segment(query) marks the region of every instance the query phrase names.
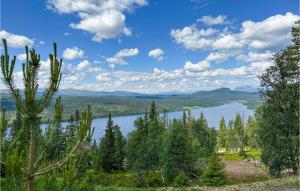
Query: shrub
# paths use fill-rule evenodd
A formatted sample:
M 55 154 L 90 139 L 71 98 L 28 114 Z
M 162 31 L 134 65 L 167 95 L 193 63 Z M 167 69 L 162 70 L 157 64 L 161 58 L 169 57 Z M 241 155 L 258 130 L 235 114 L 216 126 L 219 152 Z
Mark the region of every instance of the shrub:
M 163 185 L 163 182 L 162 177 L 160 172 L 156 171 L 153 171 L 149 173 L 146 178 L 147 179 L 146 181 L 148 182 L 148 186 L 153 187 L 158 187 Z
M 228 182 L 227 176 L 225 172 L 225 168 L 223 162 L 222 164 L 221 160 L 217 154 L 210 155 L 208 167 L 201 177 L 200 182 L 201 183 L 210 186 L 219 186 L 227 184 Z
M 174 184 L 176 187 L 187 186 L 189 185 L 189 180 L 190 182 L 189 177 L 184 173 L 186 172 L 181 171 L 176 177 L 174 181 Z

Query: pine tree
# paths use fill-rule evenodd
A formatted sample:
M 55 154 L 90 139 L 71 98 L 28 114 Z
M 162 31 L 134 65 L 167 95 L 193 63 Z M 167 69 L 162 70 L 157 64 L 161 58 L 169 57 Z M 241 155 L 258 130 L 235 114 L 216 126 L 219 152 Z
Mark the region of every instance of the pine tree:
M 246 146 L 247 142 L 247 139 L 245 130 L 244 123 L 242 119 L 240 114 L 238 113 L 235 118 L 234 123 L 234 128 L 235 136 L 237 140 L 238 145 L 237 146 L 238 149 L 240 149 L 240 153 L 243 154 L 244 154 L 244 150 Z
M 104 171 L 108 172 L 112 172 L 114 169 L 114 164 L 115 146 L 115 138 L 113 130 L 113 123 L 112 118 L 110 112 L 109 114 L 107 123 L 104 137 L 101 139 L 100 152 L 100 162 L 102 167 Z
M 258 148 L 259 146 L 259 136 L 258 132 L 259 132 L 257 121 L 255 117 L 253 117 L 249 116 L 247 122 L 247 128 L 246 128 L 248 140 L 248 145 L 253 148 Z
M 219 132 L 219 146 L 222 148 L 227 148 L 227 139 L 226 135 L 227 131 L 225 120 L 223 116 L 222 117 L 220 121 Z
M 182 119 L 183 127 L 186 128 L 187 126 L 187 118 L 185 110 L 183 113 Z
M 149 118 L 149 120 L 152 121 L 156 121 L 158 116 L 155 102 L 153 100 L 150 107 Z
M 225 167 L 221 160 L 217 154 L 210 155 L 208 167 L 201 177 L 200 182 L 201 183 L 208 186 L 219 186 L 224 185 L 228 183 L 228 179 L 225 171 Z
M 125 156 L 125 139 L 122 134 L 118 125 L 115 125 L 113 128 L 114 135 L 115 139 L 115 146 L 114 162 L 115 160 L 114 168 L 117 170 L 122 170 L 123 168 L 123 164 Z
M 78 110 L 76 110 L 75 113 L 75 115 L 74 119 L 76 126 L 79 122 L 80 118 L 80 114 Z
M 260 127 L 259 134 L 262 151 L 262 161 L 268 168 L 272 175 L 279 176 L 283 169 L 292 169 L 294 174 L 299 174 L 299 69 L 300 57 L 299 53 L 300 49 L 300 21 L 296 21 L 296 26 L 292 28 L 292 40 L 293 44 L 289 46 L 285 49 L 277 53 L 273 57 L 273 61 L 274 65 L 269 67 L 266 72 L 259 76 L 261 84 L 261 94 L 264 99 L 264 103 L 257 113 Z
M 237 150 L 238 144 L 238 138 L 235 133 L 234 128 L 234 124 L 233 120 L 229 120 L 227 127 L 228 127 L 227 130 L 228 128 L 227 132 L 228 148 L 231 149 Z
M 37 158 L 37 151 L 43 150 L 45 148 L 39 149 L 40 143 L 39 145 L 40 130 L 39 126 L 40 122 L 40 116 L 50 102 L 52 97 L 57 91 L 60 83 L 61 73 L 62 59 L 57 60 L 56 44 L 54 44 L 54 54 L 49 56 L 50 64 L 50 74 L 49 81 L 44 91 L 41 96 L 36 95 L 39 86 L 38 81 L 38 73 L 41 65 L 40 61 L 40 57 L 33 49 L 29 51 L 27 46 L 25 49 L 26 53 L 26 61 L 22 64 L 24 88 L 24 96 L 21 95 L 19 90 L 16 86 L 13 72 L 16 61 L 16 56 L 11 61 L 8 53 L 7 44 L 5 39 L 3 39 L 4 54 L 1 57 L 1 64 L 2 78 L 11 96 L 11 99 L 15 102 L 17 110 L 21 113 L 22 119 L 24 126 L 21 128 L 29 133 L 29 145 L 23 145 L 28 146 L 25 150 L 28 157 L 26 169 L 26 173 L 27 187 L 28 191 L 33 191 L 33 186 L 34 178 L 59 168 L 68 161 L 82 142 L 84 142 L 88 132 L 90 132 L 91 128 L 90 126 L 91 118 L 89 110 L 83 115 L 86 117 L 85 121 L 82 121 L 79 127 L 79 131 L 77 145 L 62 160 L 48 166 L 46 165 L 41 165 L 40 162 L 43 157 L 41 153 Z
M 206 119 L 205 118 L 203 113 L 201 111 L 200 118 L 193 123 L 191 125 L 192 132 L 196 138 L 198 142 L 199 146 L 198 153 L 199 151 L 199 156 L 202 157 L 206 158 L 206 157 L 211 155 L 214 152 L 216 144 L 216 139 L 215 130 L 208 127 L 208 124 Z
M 166 131 L 165 136 L 164 134 L 165 139 L 163 143 L 164 146 L 162 156 L 162 171 L 165 179 L 167 183 L 172 183 L 181 171 L 182 171 L 189 175 L 194 171 L 195 160 L 195 156 L 193 152 L 192 138 L 189 136 L 188 129 L 182 127 L 183 125 L 182 121 L 173 120 L 170 128 Z

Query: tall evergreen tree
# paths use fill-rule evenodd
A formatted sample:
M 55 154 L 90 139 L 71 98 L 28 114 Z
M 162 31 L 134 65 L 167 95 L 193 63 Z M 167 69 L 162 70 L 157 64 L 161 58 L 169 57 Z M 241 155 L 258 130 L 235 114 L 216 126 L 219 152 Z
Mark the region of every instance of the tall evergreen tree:
M 183 171 L 188 175 L 191 175 L 194 170 L 195 160 L 196 160 L 193 151 L 192 138 L 189 136 L 188 129 L 182 127 L 183 125 L 182 121 L 173 120 L 170 128 L 166 131 L 165 135 L 165 139 L 163 143 L 164 146 L 162 156 L 162 171 L 165 179 L 167 183 L 172 183 L 178 174 Z
M 115 138 L 113 130 L 113 123 L 112 118 L 110 112 L 109 114 L 107 123 L 104 137 L 101 139 L 100 150 L 100 163 L 104 171 L 109 172 L 111 172 L 116 169 L 114 169 L 115 142 Z
M 240 149 L 241 154 L 244 154 L 244 150 L 246 146 L 247 142 L 246 132 L 245 130 L 244 123 L 242 119 L 240 114 L 238 113 L 235 118 L 234 123 L 234 129 L 235 137 L 237 140 L 237 144 L 238 142 L 237 148 Z
M 80 113 L 78 109 L 77 111 L 76 109 L 75 114 L 74 120 L 76 125 L 79 123 L 80 117 Z
M 5 39 L 3 39 L 3 44 L 4 50 L 1 56 L 1 69 L 3 82 L 7 87 L 13 101 L 15 102 L 17 110 L 21 112 L 23 124 L 22 129 L 26 131 L 29 135 L 29 145 L 25 145 L 26 149 L 25 150 L 28 157 L 27 161 L 25 161 L 27 164 L 24 169 L 26 169 L 26 173 L 27 189 L 28 191 L 32 191 L 34 188 L 33 182 L 35 177 L 42 175 L 59 168 L 69 160 L 73 156 L 75 151 L 79 146 L 87 138 L 87 134 L 91 129 L 90 125 L 91 119 L 91 115 L 90 110 L 84 114 L 85 120 L 80 123 L 79 130 L 79 134 L 76 146 L 60 161 L 58 161 L 54 164 L 46 165 L 48 164 L 40 164 L 44 155 L 42 154 L 37 155 L 37 151 L 44 150 L 39 143 L 40 131 L 40 116 L 50 102 L 52 97 L 57 91 L 60 83 L 61 73 L 62 59 L 58 60 L 57 57 L 56 44 L 54 44 L 54 54 L 49 56 L 50 64 L 50 72 L 49 81 L 41 96 L 37 95 L 39 85 L 38 82 L 38 73 L 41 65 L 40 60 L 40 56 L 36 53 L 35 49 L 28 50 L 28 47 L 25 48 L 26 54 L 26 60 L 22 67 L 23 71 L 24 95 L 21 95 L 19 90 L 16 86 L 13 70 L 16 62 L 16 56 L 11 61 L 8 53 L 7 44 Z
M 226 150 L 227 146 L 227 138 L 226 133 L 227 135 L 227 130 L 225 120 L 223 116 L 222 117 L 220 121 L 219 130 L 219 145 L 221 148 L 225 148 Z
M 123 164 L 125 156 L 125 139 L 122 134 L 118 125 L 114 125 L 116 126 L 113 126 L 113 130 L 115 139 L 115 143 L 114 148 L 115 146 L 114 162 L 115 160 L 114 168 L 117 170 L 122 170 L 123 168 Z
M 297 21 L 296 26 L 292 28 L 292 40 L 293 44 L 289 46 L 285 49 L 277 53 L 273 57 L 273 61 L 274 65 L 269 67 L 264 74 L 260 75 L 259 77 L 261 84 L 261 94 L 264 99 L 262 107 L 258 110 L 260 130 L 260 140 L 262 151 L 262 161 L 265 163 L 272 175 L 280 175 L 281 171 L 288 168 L 292 169 L 294 174 L 299 173 L 299 86 L 300 40 L 300 21 Z
M 248 143 L 247 143 L 250 147 L 254 148 L 258 148 L 259 146 L 259 130 L 256 118 L 254 117 L 249 116 L 247 122 L 247 126 L 246 130 L 248 139 Z
M 212 186 L 219 186 L 224 185 L 228 183 L 228 179 L 225 171 L 225 167 L 220 158 L 217 154 L 212 154 L 209 159 L 209 163 L 208 167 L 201 177 L 200 182 L 201 183 L 205 185 Z

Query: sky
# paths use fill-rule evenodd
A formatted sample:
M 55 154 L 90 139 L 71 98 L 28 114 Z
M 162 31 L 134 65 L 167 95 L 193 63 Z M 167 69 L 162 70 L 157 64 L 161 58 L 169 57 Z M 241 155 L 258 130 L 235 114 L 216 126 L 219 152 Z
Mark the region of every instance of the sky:
M 166 0 L 56 0 L 40 1 L 10 0 L 1 2 L 1 23 L 0 38 L 6 38 L 9 46 L 9 54 L 17 56 L 17 63 L 15 67 L 15 82 L 19 88 L 23 88 L 21 66 L 25 59 L 25 45 L 34 48 L 41 56 L 41 67 L 39 76 L 40 88 L 44 88 L 49 77 L 49 53 L 53 53 L 52 42 L 58 43 L 58 55 L 63 59 L 61 89 L 71 88 L 96 91 L 126 91 L 148 93 L 175 92 L 192 92 L 202 90 L 210 90 L 222 87 L 234 88 L 244 86 L 258 87 L 259 83 L 257 77 L 272 65 L 272 55 L 276 52 L 291 44 L 291 28 L 299 18 L 299 2 L 295 0 Z M 5 88 L 1 81 L 0 88 Z

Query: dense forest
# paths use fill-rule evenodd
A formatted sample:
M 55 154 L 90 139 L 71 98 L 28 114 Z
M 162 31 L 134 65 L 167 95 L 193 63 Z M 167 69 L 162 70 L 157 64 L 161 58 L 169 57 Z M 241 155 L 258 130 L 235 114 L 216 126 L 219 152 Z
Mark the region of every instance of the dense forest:
M 239 102 L 246 105 L 250 108 L 257 108 L 261 103 L 261 99 L 258 92 L 251 92 L 233 91 L 227 88 L 221 88 L 211 91 L 201 91 L 189 94 L 156 95 L 142 94 L 125 92 L 105 93 L 74 90 L 63 90 L 55 96 L 62 98 L 64 112 L 62 118 L 64 121 L 69 120 L 71 113 L 75 113 L 77 110 L 81 111 L 85 109 L 87 105 L 91 105 L 92 117 L 107 117 L 109 112 L 110 113 L 115 116 L 138 114 L 142 114 L 145 112 L 145 108 L 149 106 L 153 100 L 155 101 L 159 112 L 163 112 L 164 109 L 168 111 L 174 111 L 183 110 L 194 107 L 207 107 L 216 106 L 232 102 Z M 16 110 L 14 102 L 10 98 L 7 90 L 2 90 L 0 101 L 3 107 L 7 108 L 9 119 L 15 119 L 15 110 Z M 43 113 L 43 121 L 47 121 L 47 118 L 51 118 L 53 114 L 55 103 L 55 97 L 49 104 Z M 36 92 L 39 97 L 41 92 Z M 20 94 L 23 94 L 22 90 Z M 109 94 L 113 94 L 110 97 Z
M 270 67 L 260 76 L 262 104 L 256 111 L 255 115 L 244 120 L 238 113 L 233 120 L 226 122 L 221 115 L 219 129 L 209 128 L 203 113 L 194 119 L 187 108 L 183 113 L 181 119 L 169 119 L 164 109 L 158 110 L 156 100 L 149 103 L 143 108 L 145 115 L 137 118 L 134 124 L 135 128 L 127 137 L 123 136 L 120 130 L 123 124 L 114 124 L 111 112 L 107 111 L 108 118 L 104 136 L 98 141 L 91 139 L 95 129 L 91 126 L 92 118 L 91 105 L 76 111 L 69 118 L 69 125 L 64 129 L 60 126 L 63 118 L 65 100 L 60 97 L 55 97 L 53 113 L 47 123 L 46 132 L 41 132 L 40 125 L 44 112 L 49 105 L 60 85 L 62 60 L 57 58 L 56 45 L 54 43 L 54 52 L 50 56 L 50 76 L 47 88 L 38 97 L 38 74 L 40 66 L 40 57 L 34 50 L 26 48 L 27 59 L 23 66 L 24 92 L 20 93 L 15 84 L 14 73 L 14 67 L 17 57 L 10 58 L 5 38 L 3 42 L 5 52 L 1 56 L 1 63 L 2 79 L 9 91 L 10 99 L 14 101 L 16 112 L 16 117 L 12 124 L 8 124 L 6 109 L 2 107 L 1 118 L 1 189 L 6 190 L 114 190 L 120 188 L 127 190 L 139 190 L 163 187 L 193 187 L 197 190 L 200 186 L 207 190 L 211 187 L 242 183 L 230 174 L 228 168 L 232 161 L 238 161 L 233 165 L 253 163 L 256 170 L 255 177 L 243 181 L 251 182 L 285 176 L 290 177 L 299 174 L 299 72 L 300 27 L 298 22 L 296 27 L 292 29 L 293 43 L 285 49 L 275 54 L 273 58 L 274 65 Z M 267 175 L 258 174 L 263 169 L 267 169 Z M 295 186 L 299 186 L 300 182 L 296 181 Z

